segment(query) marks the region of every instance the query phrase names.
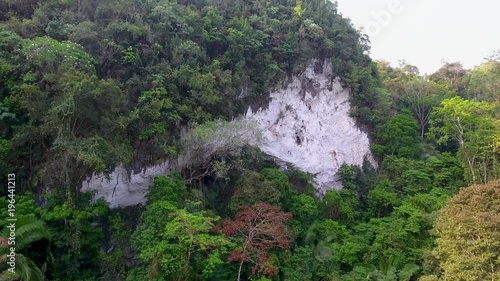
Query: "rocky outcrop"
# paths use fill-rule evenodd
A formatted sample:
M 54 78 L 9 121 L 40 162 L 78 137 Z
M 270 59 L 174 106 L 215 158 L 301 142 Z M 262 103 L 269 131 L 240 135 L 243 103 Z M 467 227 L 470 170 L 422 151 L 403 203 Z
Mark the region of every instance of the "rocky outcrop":
M 284 87 L 271 93 L 269 103 L 266 108 L 262 108 L 254 112 L 250 107 L 244 117 L 253 128 L 247 131 L 240 119 L 227 128 L 214 130 L 216 135 L 212 143 L 204 144 L 208 148 L 201 150 L 213 153 L 227 149 L 228 143 L 242 145 L 247 143 L 256 146 L 284 166 L 290 164 L 301 170 L 314 174 L 314 182 L 320 195 L 329 189 L 337 189 L 342 188 L 335 175 L 343 162 L 352 165 L 362 165 L 365 158 L 375 164 L 369 148 L 369 140 L 367 134 L 358 128 L 350 115 L 349 90 L 343 88 L 338 78 L 333 77 L 330 63 L 319 64 L 315 62 L 300 75 L 293 77 Z M 105 197 L 112 207 L 123 207 L 146 202 L 145 196 L 155 176 L 165 174 L 178 168 L 180 164 L 192 159 L 199 159 L 190 154 L 194 149 L 188 149 L 186 155 L 181 154 L 178 160 L 166 162 L 156 166 L 143 168 L 140 173 L 127 172 L 123 167 L 119 167 L 107 177 L 95 175 L 82 184 L 82 191 L 97 191 L 96 197 Z M 231 137 L 225 136 L 221 139 L 220 134 L 231 132 Z M 255 131 L 259 132 L 259 138 L 252 137 Z M 202 153 L 201 158 L 208 157 Z
M 357 127 L 354 119 L 349 116 L 350 107 L 349 98 L 349 90 L 342 88 L 340 81 L 332 75 L 331 64 L 325 62 L 319 70 L 311 65 L 299 77 L 293 77 L 284 89 L 276 91 L 271 94 L 271 101 L 266 108 L 254 112 L 249 108 L 245 118 L 256 121 L 263 132 L 263 140 L 258 145 L 263 152 L 278 159 L 282 162 L 290 163 L 300 170 L 314 174 L 314 180 L 320 194 L 329 189 L 338 189 L 342 187 L 336 180 L 335 176 L 340 166 L 344 163 L 352 165 L 362 165 L 365 157 L 375 165 L 369 147 L 368 135 Z
M 116 168 L 112 173 L 107 176 L 94 174 L 93 176 L 82 183 L 81 191 L 96 191 L 96 198 L 104 197 L 105 200 L 110 203 L 110 207 L 113 208 L 131 206 L 144 203 L 146 202 L 146 196 L 149 187 L 152 183 L 155 176 L 166 174 L 171 171 L 171 165 L 169 161 L 167 161 L 159 165 L 144 168 L 139 173 L 135 173 L 120 166 Z

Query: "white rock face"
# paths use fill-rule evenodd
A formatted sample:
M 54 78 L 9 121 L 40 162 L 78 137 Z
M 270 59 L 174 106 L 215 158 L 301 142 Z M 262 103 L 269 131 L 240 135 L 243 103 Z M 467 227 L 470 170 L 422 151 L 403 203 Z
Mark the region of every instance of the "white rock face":
M 105 200 L 110 203 L 110 207 L 113 208 L 131 206 L 145 203 L 149 186 L 152 184 L 154 176 L 167 174 L 171 169 L 168 161 L 161 164 L 143 169 L 140 173 L 134 174 L 133 172 L 129 175 L 126 169 L 120 166 L 115 169 L 109 176 L 109 178 L 99 175 L 94 174 L 91 178 L 83 182 L 81 190 L 82 192 L 91 191 L 97 191 L 96 198 L 104 197 Z
M 344 163 L 351 165 L 362 165 L 365 157 L 375 166 L 369 147 L 368 135 L 357 128 L 353 119 L 348 115 L 350 108 L 348 89 L 343 89 L 338 79 L 333 79 L 330 63 L 324 63 L 321 73 L 315 73 L 312 66 L 306 69 L 303 74 L 292 78 L 285 88 L 271 93 L 271 100 L 267 109 L 260 109 L 254 112 L 249 108 L 245 116 L 246 121 L 236 120 L 229 126 L 219 130 L 225 134 L 230 130 L 234 133 L 229 137 L 213 137 L 210 143 L 198 146 L 206 153 L 211 154 L 228 148 L 228 142 L 243 145 L 245 141 L 260 148 L 263 152 L 275 158 L 278 162 L 291 164 L 300 170 L 314 174 L 314 182 L 320 195 L 331 189 L 340 189 L 341 185 L 335 176 L 340 166 Z M 97 191 L 96 198 L 104 197 L 112 208 L 136 205 L 147 202 L 145 196 L 155 176 L 164 175 L 182 165 L 187 165 L 186 160 L 195 159 L 190 150 L 181 154 L 177 160 L 165 162 L 159 165 L 145 168 L 138 174 L 129 174 L 123 167 L 119 167 L 107 178 L 100 175 L 95 175 L 83 182 L 81 191 Z M 246 122 L 252 126 L 243 125 Z
M 365 157 L 375 165 L 373 158 L 369 149 L 369 140 L 367 134 L 361 131 L 356 127 L 355 122 L 349 115 L 350 106 L 348 89 L 343 89 L 338 79 L 332 79 L 331 64 L 325 63 L 321 73 L 315 73 L 312 66 L 298 77 L 293 77 L 291 82 L 283 89 L 272 93 L 270 102 L 267 109 L 254 112 L 249 108 L 246 114 L 246 118 L 257 122 L 263 131 L 263 140 L 258 145 L 263 152 L 285 162 L 290 163 L 301 170 L 315 174 L 314 180 L 320 194 L 324 194 L 328 189 L 341 189 L 341 184 L 337 182 L 335 176 L 340 166 L 344 163 L 351 165 L 362 165 Z

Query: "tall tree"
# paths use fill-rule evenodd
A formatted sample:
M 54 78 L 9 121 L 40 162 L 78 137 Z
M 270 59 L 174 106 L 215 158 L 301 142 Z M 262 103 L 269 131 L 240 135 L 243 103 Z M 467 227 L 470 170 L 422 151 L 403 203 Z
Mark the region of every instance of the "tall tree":
M 261 275 L 272 276 L 277 273 L 278 269 L 274 266 L 270 260 L 270 250 L 277 248 L 286 249 L 289 245 L 289 240 L 290 234 L 286 227 L 286 223 L 292 218 L 292 214 L 281 212 L 279 208 L 266 203 L 259 203 L 252 206 L 242 206 L 236 215 L 234 220 L 225 220 L 220 227 L 221 231 L 241 245 L 229 253 L 228 263 L 239 262 L 239 266 L 237 280 L 241 280 L 242 269 L 244 264 L 249 262 L 253 264 L 252 275 Z
M 498 178 L 498 166 L 500 154 L 494 148 L 495 139 L 500 133 L 500 125 L 499 120 L 495 118 L 495 106 L 491 103 L 466 100 L 457 97 L 443 100 L 440 107 L 436 109 L 431 124 L 432 125 L 431 134 L 438 135 L 438 143 L 445 143 L 452 139 L 459 143 L 459 154 L 468 171 L 469 177 L 472 183 L 486 182 L 491 178 Z
M 466 91 L 468 97 L 481 101 L 500 101 L 500 61 L 490 61 L 472 70 L 470 74 L 469 81 Z
M 438 105 L 438 101 L 439 97 L 436 89 L 438 85 L 433 85 L 436 83 L 429 82 L 419 78 L 410 81 L 406 86 L 403 91 L 403 95 L 402 100 L 410 109 L 415 116 L 417 118 L 420 130 L 420 135 L 423 139 L 426 129 L 433 107 Z
M 431 81 L 433 81 L 440 84 L 445 85 L 448 89 L 455 90 L 460 94 L 464 92 L 466 84 L 465 78 L 467 74 L 467 71 L 460 62 L 445 62 L 443 66 L 429 77 Z
M 138 256 L 140 260 L 149 264 L 147 278 L 156 280 L 162 276 L 166 276 L 171 280 L 191 280 L 195 279 L 197 269 L 205 276 L 209 275 L 217 264 L 223 263 L 221 257 L 229 246 L 229 242 L 223 235 L 211 233 L 215 223 L 220 218 L 216 217 L 211 217 L 203 211 L 199 211 L 191 212 L 186 209 L 178 209 L 170 204 L 171 212 L 167 217 L 168 222 L 163 225 L 164 230 L 159 233 L 159 237 L 155 237 L 154 243 L 136 243 L 139 247 L 140 252 Z M 149 235 L 144 227 L 141 227 L 141 231 L 135 234 L 135 239 L 147 239 Z M 162 204 L 168 206 L 167 202 L 163 200 Z M 146 218 L 150 221 L 154 218 Z M 196 264 L 200 268 L 195 268 Z
M 421 141 L 418 136 L 419 135 L 419 131 L 417 123 L 414 118 L 407 114 L 397 114 L 390 119 L 385 125 L 384 130 L 380 133 L 380 138 L 383 143 L 383 152 L 388 155 L 396 155 L 401 157 L 416 158 L 420 156 L 422 150 L 421 145 Z
M 463 189 L 448 202 L 445 208 L 441 210 L 435 223 L 435 227 L 438 236 L 434 253 L 440 264 L 442 271 L 442 280 L 500 280 L 500 182 L 496 181 L 488 184 L 474 185 Z
M 128 273 L 128 280 L 175 280 L 198 280 L 202 278 L 208 278 L 216 265 L 224 263 L 222 257 L 227 251 L 230 245 L 229 241 L 222 235 L 213 232 L 214 225 L 220 218 L 205 211 L 201 210 L 201 202 L 186 201 L 186 187 L 182 178 L 177 175 L 171 175 L 167 177 L 156 177 L 148 195 L 148 205 L 142 216 L 142 221 L 135 231 L 132 236 L 132 242 L 138 253 L 139 265 Z

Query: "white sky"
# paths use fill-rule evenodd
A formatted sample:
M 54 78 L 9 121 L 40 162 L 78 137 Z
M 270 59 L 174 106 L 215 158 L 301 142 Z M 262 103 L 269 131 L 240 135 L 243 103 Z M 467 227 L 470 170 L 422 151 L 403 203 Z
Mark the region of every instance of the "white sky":
M 484 58 L 500 48 L 500 1 L 494 0 L 477 0 L 471 1 L 457 0 L 337 0 L 339 12 L 345 17 L 349 17 L 356 28 L 364 27 L 365 33 L 370 34 L 371 48 L 371 58 L 376 59 L 384 59 L 390 62 L 394 66 L 398 66 L 398 60 L 406 60 L 408 64 L 416 65 L 419 69 L 421 74 L 431 74 L 441 67 L 443 59 L 450 62 L 458 61 L 462 62 L 465 68 L 471 68 L 484 62 Z

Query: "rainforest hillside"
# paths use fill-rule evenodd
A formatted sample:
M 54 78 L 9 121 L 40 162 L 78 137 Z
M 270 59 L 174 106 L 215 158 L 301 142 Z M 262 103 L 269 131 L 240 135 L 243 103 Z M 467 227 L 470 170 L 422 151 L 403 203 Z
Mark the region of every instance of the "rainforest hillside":
M 400 280 L 495 280 L 500 278 L 500 226 L 498 182 L 500 170 L 500 56 L 493 55 L 475 69 L 464 69 L 459 62 L 447 63 L 433 75 L 421 76 L 415 66 L 404 63 L 397 67 L 369 58 L 369 38 L 354 28 L 333 2 L 322 0 L 199 0 L 189 1 L 157 0 L 0 0 L 0 178 L 5 187 L 0 192 L 0 280 L 145 280 L 261 280 Z M 266 107 L 271 94 L 316 61 L 327 61 L 345 89 L 350 93 L 351 115 L 356 121 L 355 128 L 368 133 L 376 165 L 367 161 L 361 166 L 343 165 L 335 177 L 343 187 L 340 191 L 333 187 L 318 197 L 311 175 L 293 167 L 286 168 L 252 145 L 230 149 L 153 179 L 145 205 L 114 209 L 91 193 L 80 192 L 82 181 L 94 174 L 110 174 L 119 164 L 133 173 L 151 165 L 175 158 L 188 147 L 197 155 L 197 143 L 250 108 Z M 188 144 L 182 136 L 193 136 Z M 15 264 L 9 263 L 15 251 Z

